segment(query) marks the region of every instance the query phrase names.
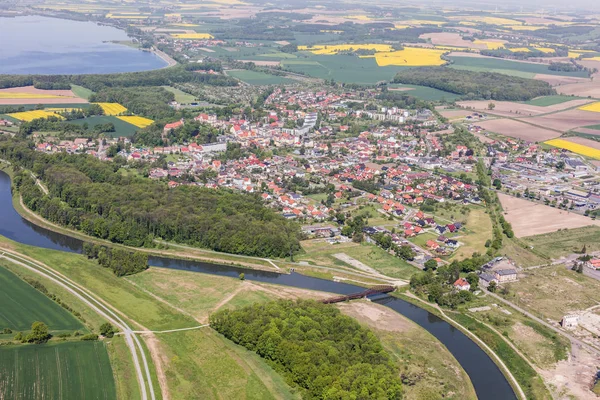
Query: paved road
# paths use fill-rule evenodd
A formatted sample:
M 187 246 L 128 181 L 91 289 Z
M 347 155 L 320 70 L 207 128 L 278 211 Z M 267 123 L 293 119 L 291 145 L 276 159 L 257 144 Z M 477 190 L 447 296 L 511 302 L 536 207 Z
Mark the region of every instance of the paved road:
M 139 340 L 129 326 L 114 312 L 102 302 L 97 299 L 92 293 L 59 273 L 38 263 L 36 263 L 11 251 L 3 251 L 0 255 L 0 257 L 29 270 L 43 276 L 59 285 L 74 295 L 100 315 L 118 328 L 125 337 L 128 346 L 131 352 L 142 397 L 142 400 L 148 400 L 148 395 L 146 385 L 148 386 L 151 400 L 155 400 L 155 394 L 149 368 L 144 351 Z M 141 363 L 138 355 L 138 349 L 141 356 Z M 145 378 L 142 372 L 142 365 L 145 373 Z
M 596 355 L 600 356 L 600 349 L 599 349 L 584 342 L 572 335 L 560 329 L 537 317 L 531 313 L 525 310 L 511 302 L 494 293 L 492 293 L 483 288 L 479 288 L 487 294 L 505 304 L 508 305 L 528 317 L 545 326 L 570 340 L 572 344 L 582 347 Z

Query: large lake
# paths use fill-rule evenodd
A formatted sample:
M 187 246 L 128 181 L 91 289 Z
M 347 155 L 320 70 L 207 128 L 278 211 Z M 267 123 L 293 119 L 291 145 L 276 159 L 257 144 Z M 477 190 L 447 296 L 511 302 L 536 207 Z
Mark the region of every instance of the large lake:
M 37 16 L 23 16 L 12 18 L 0 18 L 0 74 L 81 74 L 127 72 L 157 69 L 166 66 L 166 62 L 153 53 L 143 51 L 107 41 L 122 41 L 130 40 L 124 31 L 108 26 L 101 26 L 93 22 L 83 22 Z

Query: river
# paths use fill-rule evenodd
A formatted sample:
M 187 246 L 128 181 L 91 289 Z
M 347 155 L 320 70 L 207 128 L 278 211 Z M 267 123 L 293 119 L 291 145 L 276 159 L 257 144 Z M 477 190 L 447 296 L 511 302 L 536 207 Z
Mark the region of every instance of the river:
M 114 43 L 110 41 L 126 41 L 130 40 L 125 31 L 113 27 L 100 25 L 89 21 L 77 21 L 37 16 L 19 16 L 14 18 L 0 17 L 0 74 L 97 74 L 142 71 L 161 68 L 167 65 L 165 61 L 153 53 Z
M 388 297 L 376 301 L 392 309 L 410 319 L 428 331 L 447 347 L 469 376 L 479 399 L 490 400 L 509 400 L 517 398 L 507 380 L 501 371 L 486 353 L 476 344 L 460 331 L 443 320 L 427 311 L 400 299 Z M 342 294 L 347 294 L 365 290 L 360 287 L 306 276 L 299 274 L 282 274 L 193 261 L 151 256 L 149 260 L 150 265 L 162 268 L 185 270 L 222 276 L 237 277 L 243 271 L 247 280 L 269 283 Z M 56 250 L 80 253 L 83 241 L 39 227 L 21 217 L 13 207 L 10 186 L 10 177 L 0 170 L 0 234 L 12 240 L 29 245 Z

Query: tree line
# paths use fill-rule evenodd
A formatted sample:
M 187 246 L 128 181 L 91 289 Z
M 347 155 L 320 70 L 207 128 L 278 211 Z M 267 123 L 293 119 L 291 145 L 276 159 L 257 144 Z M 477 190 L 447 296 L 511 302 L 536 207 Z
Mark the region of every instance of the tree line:
M 1 138 L 0 143 L 0 157 L 10 161 L 16 166 L 29 169 L 42 179 L 49 189 L 49 195 L 44 195 L 29 175 L 23 172 L 17 173 L 14 179 L 14 186 L 20 193 L 26 206 L 52 222 L 81 231 L 89 235 L 121 244 L 139 247 L 144 246 L 153 247 L 156 238 L 224 252 L 263 257 L 284 257 L 299 251 L 299 227 L 264 205 L 259 195 L 234 192 L 227 189 L 210 189 L 202 187 L 185 185 L 170 189 L 166 183 L 142 178 L 124 176 L 118 172 L 121 164 L 114 162 L 103 162 L 91 156 L 60 153 L 51 155 L 34 151 L 32 145 L 21 140 Z
M 131 87 L 154 86 L 167 86 L 172 84 L 192 82 L 216 86 L 238 86 L 238 82 L 234 79 L 223 75 L 197 73 L 182 64 L 173 67 L 149 71 L 124 73 L 106 74 L 72 75 L 0 75 L 0 88 L 6 88 L 36 85 L 63 85 L 61 87 L 72 84 L 82 86 L 96 92 L 108 87 Z M 201 69 L 200 63 L 196 68 Z
M 300 388 L 304 399 L 402 399 L 402 386 L 397 367 L 374 334 L 351 318 L 343 315 L 336 307 L 306 300 L 296 302 L 284 300 L 248 306 L 238 310 L 222 310 L 210 316 L 210 326 L 235 343 L 255 352 L 264 359 L 292 385 Z
M 555 90 L 546 82 L 538 80 L 529 79 L 490 72 L 480 72 L 440 67 L 424 67 L 402 70 L 397 73 L 394 79 L 394 83 L 411 84 L 425 86 L 461 95 L 468 99 L 489 99 L 503 101 L 526 101 L 536 97 L 556 94 Z

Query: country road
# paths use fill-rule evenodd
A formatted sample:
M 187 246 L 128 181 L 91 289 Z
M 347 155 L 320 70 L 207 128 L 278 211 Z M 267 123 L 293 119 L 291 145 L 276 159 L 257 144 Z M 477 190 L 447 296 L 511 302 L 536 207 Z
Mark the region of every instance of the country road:
M 147 386 L 149 389 L 150 399 L 155 400 L 155 395 L 150 371 L 145 354 L 139 339 L 125 321 L 123 321 L 120 317 L 88 290 L 74 282 L 68 278 L 50 268 L 26 258 L 19 254 L 12 251 L 3 250 L 0 257 L 51 280 L 68 291 L 120 330 L 125 337 L 128 346 L 131 352 L 141 393 L 142 400 L 148 400 L 148 395 Z M 138 354 L 138 349 L 141 357 L 141 363 Z M 142 365 L 145 373 L 145 378 L 142 370 Z
M 563 336 L 570 340 L 572 344 L 575 344 L 579 346 L 584 348 L 594 354 L 600 356 L 600 349 L 599 349 L 584 342 L 570 334 L 537 317 L 531 313 L 509 301 L 494 293 L 492 293 L 485 289 L 481 288 L 485 293 L 511 307 L 526 316 L 545 326 L 550 329 Z

